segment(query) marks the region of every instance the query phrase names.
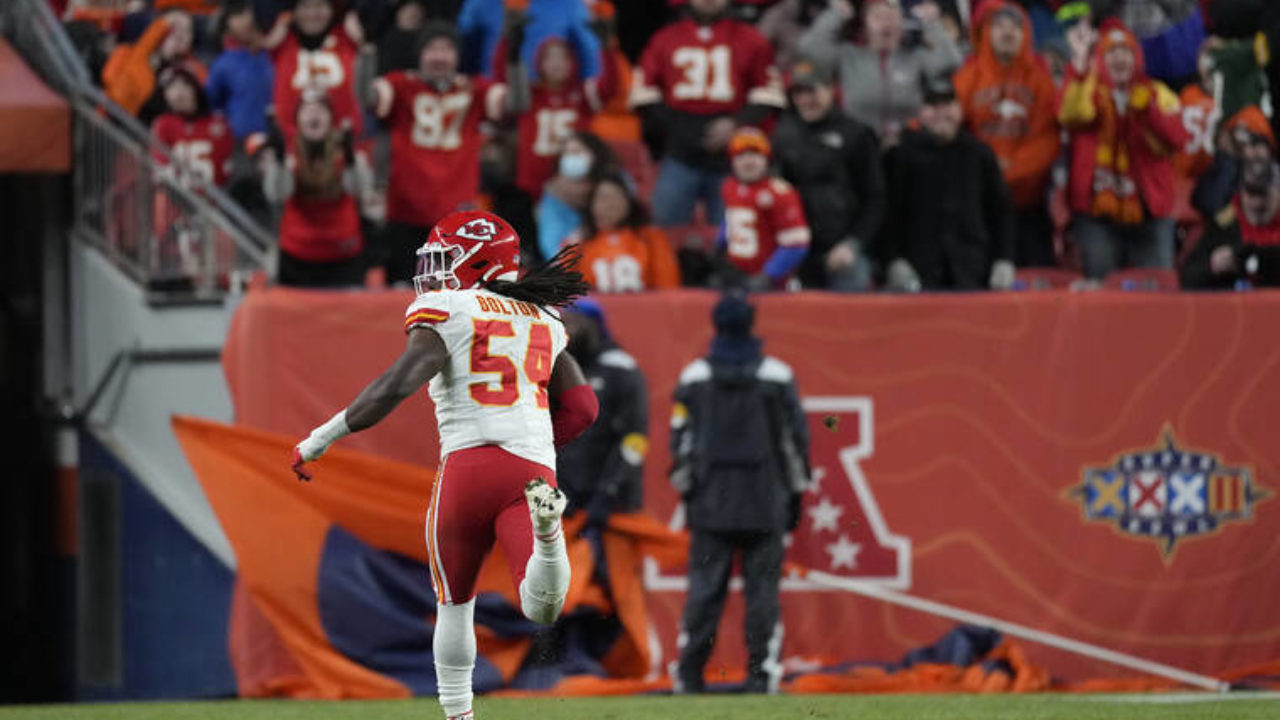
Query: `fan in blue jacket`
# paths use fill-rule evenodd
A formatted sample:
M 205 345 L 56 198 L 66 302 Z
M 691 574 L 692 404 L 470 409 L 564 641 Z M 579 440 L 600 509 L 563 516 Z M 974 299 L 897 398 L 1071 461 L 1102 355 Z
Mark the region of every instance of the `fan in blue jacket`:
M 540 44 L 548 37 L 563 37 L 569 42 L 578 61 L 581 79 L 596 77 L 602 70 L 601 43 L 590 28 L 590 14 L 582 0 L 530 0 L 528 7 L 520 56 L 526 68 L 536 68 L 535 53 Z M 466 0 L 459 14 L 457 23 L 464 51 L 460 66 L 465 73 L 492 75 L 492 58 L 504 28 L 504 3 L 493 0 Z

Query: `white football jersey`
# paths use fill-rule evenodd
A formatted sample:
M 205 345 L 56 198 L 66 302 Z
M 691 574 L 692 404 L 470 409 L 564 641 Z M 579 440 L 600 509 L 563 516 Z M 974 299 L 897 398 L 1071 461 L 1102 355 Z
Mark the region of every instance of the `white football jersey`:
M 479 289 L 433 291 L 419 296 L 406 310 L 406 331 L 423 325 L 438 333 L 447 347 L 450 362 L 430 381 L 429 394 L 434 403 L 440 437 L 441 459 L 457 450 L 490 444 L 554 470 L 556 461 L 547 389 L 555 361 L 567 345 L 567 334 L 558 312 Z

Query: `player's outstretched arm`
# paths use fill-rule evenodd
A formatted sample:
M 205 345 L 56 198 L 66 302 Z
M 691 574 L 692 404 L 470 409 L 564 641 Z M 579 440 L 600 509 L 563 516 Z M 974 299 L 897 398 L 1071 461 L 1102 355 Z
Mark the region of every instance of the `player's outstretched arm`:
M 594 391 L 588 383 L 579 365 L 569 353 L 563 351 L 556 360 L 547 389 L 552 400 L 552 422 L 555 446 L 561 447 L 582 434 L 594 421 L 598 413 L 598 401 Z
M 317 459 L 335 442 L 349 433 L 364 430 L 378 423 L 404 400 L 417 391 L 441 370 L 448 360 L 448 351 L 443 341 L 437 333 L 429 328 L 421 327 L 410 330 L 405 350 L 392 366 L 367 386 L 347 408 L 316 429 L 294 449 L 293 469 L 300 480 L 310 480 L 310 473 L 303 467 L 304 463 Z
M 346 410 L 346 421 L 351 432 L 357 432 L 371 427 L 380 421 L 404 400 L 419 390 L 444 367 L 448 360 L 448 351 L 441 337 L 433 329 L 420 327 L 410 330 L 405 350 L 393 365 L 364 389 Z

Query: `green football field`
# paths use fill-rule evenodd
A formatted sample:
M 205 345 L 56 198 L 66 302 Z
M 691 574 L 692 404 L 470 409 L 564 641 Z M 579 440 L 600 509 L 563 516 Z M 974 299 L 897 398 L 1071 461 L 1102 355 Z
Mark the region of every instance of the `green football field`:
M 1144 720 L 1148 718 L 1199 720 L 1280 720 L 1280 694 L 1221 696 L 1195 694 L 1133 695 L 1114 696 L 1049 694 L 1018 696 L 930 695 L 793 696 L 767 697 L 740 696 L 504 699 L 479 698 L 476 709 L 478 720 L 780 720 L 785 718 L 871 720 Z M 433 700 L 363 702 L 239 701 L 0 707 L 0 720 L 435 720 L 443 715 Z

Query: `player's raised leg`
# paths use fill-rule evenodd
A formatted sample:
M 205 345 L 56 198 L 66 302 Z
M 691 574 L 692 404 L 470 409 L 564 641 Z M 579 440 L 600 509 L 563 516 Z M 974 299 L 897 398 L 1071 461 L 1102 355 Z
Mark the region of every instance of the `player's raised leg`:
M 536 481 L 523 482 L 514 489 L 516 494 L 499 515 L 495 524 L 495 533 L 509 564 L 512 580 L 519 592 L 522 613 L 532 621 L 546 625 L 553 623 L 563 606 L 570 582 L 570 567 L 560 521 L 566 502 L 565 496 L 550 483 L 540 478 Z M 529 463 L 524 469 L 536 469 L 554 477 L 545 469 Z M 524 478 L 534 477 L 533 473 L 527 473 Z
M 571 572 L 561 525 L 561 518 L 568 500 L 561 491 L 541 478 L 536 478 L 526 485 L 525 494 L 531 520 L 533 540 L 533 550 L 526 564 L 525 576 L 519 587 L 523 613 L 527 618 L 542 624 L 552 624 L 563 606 L 570 582 Z

